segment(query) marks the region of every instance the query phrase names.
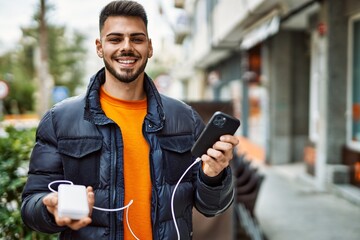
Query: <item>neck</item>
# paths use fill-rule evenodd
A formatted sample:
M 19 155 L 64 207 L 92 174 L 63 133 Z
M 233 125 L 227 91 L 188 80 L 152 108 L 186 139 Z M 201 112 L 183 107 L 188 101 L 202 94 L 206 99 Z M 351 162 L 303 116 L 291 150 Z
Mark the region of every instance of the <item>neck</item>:
M 142 74 L 135 80 L 129 83 L 125 83 L 120 81 L 110 74 L 111 73 L 106 72 L 105 75 L 105 79 L 104 88 L 107 93 L 116 98 L 117 98 L 129 101 L 142 100 L 146 97 L 146 96 L 143 85 L 144 83 L 144 74 Z

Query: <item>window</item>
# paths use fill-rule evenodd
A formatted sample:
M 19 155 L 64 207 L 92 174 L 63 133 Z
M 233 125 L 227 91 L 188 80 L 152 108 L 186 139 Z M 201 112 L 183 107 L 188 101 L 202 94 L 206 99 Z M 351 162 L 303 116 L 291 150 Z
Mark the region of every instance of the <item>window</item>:
M 350 34 L 349 41 L 350 41 L 349 48 L 349 69 L 348 92 L 349 93 L 348 100 L 348 117 L 347 121 L 348 131 L 348 145 L 353 148 L 360 150 L 360 14 L 350 19 L 349 30 Z

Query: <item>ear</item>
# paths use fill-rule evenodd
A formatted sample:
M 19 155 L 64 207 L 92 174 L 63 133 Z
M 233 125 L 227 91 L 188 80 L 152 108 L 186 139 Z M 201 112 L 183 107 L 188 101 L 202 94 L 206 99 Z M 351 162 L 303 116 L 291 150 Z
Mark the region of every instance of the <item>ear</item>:
M 96 45 L 96 49 L 97 55 L 101 58 L 103 58 L 103 51 L 101 41 L 100 39 L 96 39 L 95 43 Z
M 149 39 L 148 55 L 148 58 L 151 58 L 153 55 L 153 48 L 151 39 Z

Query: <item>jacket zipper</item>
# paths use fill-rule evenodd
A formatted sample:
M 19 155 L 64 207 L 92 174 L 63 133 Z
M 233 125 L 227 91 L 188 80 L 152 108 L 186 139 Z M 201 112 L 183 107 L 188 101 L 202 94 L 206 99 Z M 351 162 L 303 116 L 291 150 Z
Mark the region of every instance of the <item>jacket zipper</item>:
M 112 152 L 111 165 L 112 165 L 111 170 L 111 182 L 110 186 L 111 196 L 111 204 L 110 208 L 114 208 L 115 205 L 116 207 L 116 174 L 117 160 L 116 141 L 116 131 L 112 131 L 111 137 L 112 142 Z M 110 234 L 111 238 L 109 239 L 116 239 L 117 237 L 117 233 L 118 231 L 116 222 L 116 214 L 110 214 L 112 215 L 111 220 Z M 111 231 L 111 229 L 113 229 L 116 231 Z M 110 129 L 114 129 L 114 125 L 113 127 Z
M 158 198 L 156 188 L 157 187 L 153 186 L 154 182 L 154 178 L 153 173 L 154 170 L 152 162 L 150 156 L 149 160 L 150 160 L 151 173 L 152 191 L 152 198 L 154 198 L 155 204 L 154 209 L 154 213 L 153 215 L 154 217 L 152 221 L 153 221 L 153 227 L 152 225 L 153 235 L 154 239 L 157 239 L 157 233 L 155 232 L 157 223 L 157 218 L 158 202 Z
M 153 214 L 151 213 L 150 213 L 152 217 L 152 223 L 153 239 L 157 239 L 157 235 L 159 235 L 155 232 L 157 223 L 156 219 L 157 219 L 158 202 L 158 198 L 156 188 L 154 185 L 155 181 L 154 174 L 154 168 L 152 159 L 151 154 L 151 144 L 149 140 L 148 136 L 145 131 L 145 127 L 143 125 L 143 134 L 147 142 L 149 143 L 150 147 L 149 157 L 150 165 L 150 174 L 152 186 L 152 200 L 153 198 L 155 202 L 154 206 L 154 210 Z

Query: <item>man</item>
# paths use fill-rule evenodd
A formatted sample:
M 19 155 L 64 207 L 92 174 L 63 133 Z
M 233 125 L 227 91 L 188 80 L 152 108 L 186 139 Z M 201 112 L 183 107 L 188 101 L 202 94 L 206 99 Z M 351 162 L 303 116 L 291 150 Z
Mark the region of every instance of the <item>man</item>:
M 201 158 L 201 162 L 196 164 L 185 176 L 179 185 L 174 200 L 175 225 L 172 218 L 171 198 L 174 188 L 182 174 L 196 160 L 189 151 L 205 126 L 198 114 L 190 107 L 181 102 L 159 94 L 152 81 L 144 72 L 147 61 L 153 54 L 152 44 L 147 31 L 147 17 L 142 5 L 132 1 L 113 1 L 101 10 L 99 22 L 100 38 L 96 40 L 96 48 L 98 56 L 103 59 L 105 67 L 92 77 L 85 95 L 69 99 L 55 106 L 45 114 L 38 127 L 35 145 L 31 156 L 28 180 L 23 192 L 22 216 L 25 224 L 35 230 L 47 233 L 60 233 L 60 239 L 148 239 L 176 239 L 178 229 L 181 239 L 192 239 L 192 209 L 194 205 L 205 216 L 214 216 L 226 210 L 233 200 L 233 189 L 229 164 L 234 146 L 238 144 L 237 138 L 230 135 L 223 136 Z M 58 216 L 57 205 L 57 193 L 49 193 L 48 184 L 54 180 L 70 180 L 75 184 L 88 186 L 87 191 L 90 213 L 88 217 L 76 220 Z M 133 203 L 128 209 L 128 217 L 126 211 L 108 212 L 96 210 L 93 206 L 110 209 L 119 208 L 128 204 L 133 199 Z

